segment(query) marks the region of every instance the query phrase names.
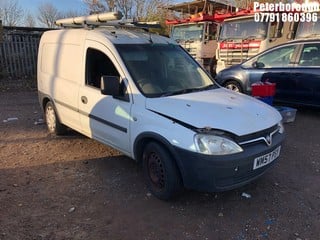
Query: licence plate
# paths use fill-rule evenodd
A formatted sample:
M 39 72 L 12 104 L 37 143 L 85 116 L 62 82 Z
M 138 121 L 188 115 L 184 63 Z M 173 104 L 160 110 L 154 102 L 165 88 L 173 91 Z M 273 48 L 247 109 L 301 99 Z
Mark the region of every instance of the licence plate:
M 266 165 L 270 163 L 275 160 L 275 159 L 279 157 L 280 153 L 281 146 L 279 146 L 271 152 L 262 156 L 260 156 L 254 159 L 253 170 L 257 169 Z

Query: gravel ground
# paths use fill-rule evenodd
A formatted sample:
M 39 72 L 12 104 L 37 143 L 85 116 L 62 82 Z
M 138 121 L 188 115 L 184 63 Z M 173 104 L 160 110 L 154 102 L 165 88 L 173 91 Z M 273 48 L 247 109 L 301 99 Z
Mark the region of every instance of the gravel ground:
M 147 190 L 143 181 L 142 171 L 135 162 L 112 149 L 72 131 L 67 136 L 59 137 L 49 136 L 42 121 L 43 116 L 40 110 L 36 91 L 1 91 L 0 99 L 0 239 L 24 240 L 57 239 L 98 239 L 127 240 L 224 239 L 241 240 L 261 239 L 316 240 L 320 239 L 320 113 L 319 109 L 299 108 L 295 122 L 286 124 L 286 138 L 280 159 L 277 164 L 258 181 L 236 190 L 220 193 L 203 193 L 186 191 L 178 198 L 173 201 L 161 201 L 152 196 Z

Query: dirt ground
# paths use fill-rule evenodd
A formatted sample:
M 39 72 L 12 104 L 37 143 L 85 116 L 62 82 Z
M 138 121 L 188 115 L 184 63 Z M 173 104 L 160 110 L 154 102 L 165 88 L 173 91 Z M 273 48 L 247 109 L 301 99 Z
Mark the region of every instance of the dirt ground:
M 239 189 L 222 193 L 203 193 L 186 191 L 178 198 L 169 202 L 158 200 L 148 192 L 143 181 L 142 172 L 135 162 L 114 150 L 74 132 L 64 137 L 56 137 L 48 135 L 46 127 L 41 121 L 43 116 L 38 103 L 36 91 L 2 91 L 0 95 L 0 239 L 45 240 L 58 239 L 159 240 L 227 239 L 236 240 L 267 239 L 320 240 L 320 109 L 298 109 L 296 121 L 285 125 L 287 136 L 282 149 L 281 157 L 277 164 L 259 180 Z

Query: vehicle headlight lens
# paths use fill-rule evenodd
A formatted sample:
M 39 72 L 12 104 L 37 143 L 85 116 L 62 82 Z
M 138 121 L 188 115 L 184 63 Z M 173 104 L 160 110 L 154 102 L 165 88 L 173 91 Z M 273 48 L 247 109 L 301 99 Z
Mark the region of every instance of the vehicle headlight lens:
M 195 137 L 195 143 L 197 151 L 203 154 L 212 155 L 224 155 L 238 153 L 243 151 L 243 149 L 237 144 L 233 141 L 225 137 L 221 136 L 212 135 L 204 134 L 196 134 Z
M 279 122 L 278 125 L 278 129 L 279 133 L 283 134 L 285 130 L 284 129 L 283 123 L 281 122 Z

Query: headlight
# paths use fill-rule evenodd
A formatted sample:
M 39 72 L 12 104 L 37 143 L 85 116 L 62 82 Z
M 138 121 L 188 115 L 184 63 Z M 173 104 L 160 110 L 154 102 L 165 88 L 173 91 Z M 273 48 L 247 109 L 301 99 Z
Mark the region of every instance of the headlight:
M 238 153 L 243 151 L 243 149 L 237 144 L 233 141 L 225 137 L 221 136 L 212 135 L 206 134 L 196 134 L 195 137 L 195 143 L 197 151 L 203 154 L 212 155 L 224 155 Z
M 279 133 L 283 134 L 285 130 L 284 131 L 284 127 L 282 121 L 278 123 L 278 129 Z

